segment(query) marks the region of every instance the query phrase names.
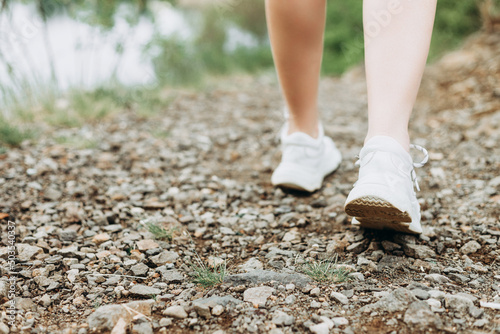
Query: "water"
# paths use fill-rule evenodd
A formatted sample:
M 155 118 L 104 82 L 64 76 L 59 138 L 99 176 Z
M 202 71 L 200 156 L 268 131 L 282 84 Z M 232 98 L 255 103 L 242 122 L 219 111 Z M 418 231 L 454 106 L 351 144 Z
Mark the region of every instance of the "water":
M 59 15 L 49 19 L 47 25 L 47 35 L 44 34 L 44 25 L 34 6 L 25 4 L 14 4 L 9 11 L 0 14 L 0 79 L 0 84 L 4 88 L 20 89 L 21 83 L 41 85 L 51 82 L 51 59 L 52 57 L 57 86 L 62 90 L 72 87 L 90 88 L 115 78 L 121 83 L 127 85 L 149 85 L 157 80 L 151 61 L 151 55 L 143 52 L 145 45 L 150 42 L 156 33 L 165 38 L 174 35 L 182 39 L 191 38 L 194 32 L 193 25 L 184 12 L 177 9 L 165 2 L 151 2 L 151 9 L 154 14 L 154 21 L 142 16 L 134 26 L 127 22 L 126 16 L 133 8 L 123 5 L 119 8 L 113 28 L 107 31 L 74 19 L 66 15 Z M 229 52 L 235 49 L 237 45 L 252 46 L 257 45 L 256 39 L 250 34 L 234 26 L 227 26 L 228 38 L 225 49 Z M 122 52 L 118 52 L 116 47 L 119 43 L 123 46 Z M 46 35 L 50 46 L 48 49 L 45 37 Z M 9 66 L 13 70 L 9 73 Z

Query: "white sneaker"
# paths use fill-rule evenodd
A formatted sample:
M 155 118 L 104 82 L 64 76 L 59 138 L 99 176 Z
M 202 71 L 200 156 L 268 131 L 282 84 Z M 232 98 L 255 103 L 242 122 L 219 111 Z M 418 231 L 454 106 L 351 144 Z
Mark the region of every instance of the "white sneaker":
M 361 150 L 357 163 L 360 167 L 358 180 L 348 196 L 345 206 L 346 213 L 353 217 L 352 224 L 374 229 L 389 229 L 407 233 L 422 234 L 420 208 L 413 185 L 420 191 L 413 167 L 421 167 L 428 161 L 428 152 L 423 148 L 416 145 L 410 145 L 426 154 L 424 160 L 419 163 L 413 163 L 411 156 L 394 138 L 386 136 L 377 136 L 370 139 Z
M 313 192 L 321 187 L 324 177 L 336 170 L 340 165 L 342 158 L 340 152 L 331 138 L 325 136 L 321 123 L 319 126 L 319 137 L 315 139 L 305 133 L 297 132 L 287 135 L 288 128 L 286 123 L 281 132 L 282 158 L 281 162 L 274 172 L 271 179 L 273 185 L 310 192 Z

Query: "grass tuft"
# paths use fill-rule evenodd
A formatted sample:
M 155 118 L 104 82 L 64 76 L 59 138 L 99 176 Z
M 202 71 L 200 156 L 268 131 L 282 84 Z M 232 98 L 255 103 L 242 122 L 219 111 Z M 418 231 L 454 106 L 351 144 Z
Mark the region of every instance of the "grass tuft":
M 193 272 L 195 273 L 191 274 L 193 278 L 193 282 L 201 285 L 204 287 L 211 287 L 223 283 L 224 278 L 227 272 L 226 261 L 221 264 L 212 268 L 208 266 L 201 262 L 199 262 L 199 265 L 192 265 Z
M 23 140 L 31 138 L 32 136 L 30 132 L 26 130 L 22 130 L 14 125 L 10 124 L 4 119 L 0 119 L 0 143 L 2 143 L 11 146 L 19 146 Z
M 58 136 L 60 137 L 55 137 L 54 139 L 57 143 L 68 147 L 82 149 L 90 149 L 98 147 L 99 142 L 97 140 L 93 139 L 89 139 L 83 138 L 79 136 Z
M 318 261 L 306 263 L 302 266 L 302 272 L 310 277 L 316 281 L 321 282 L 339 283 L 344 282 L 351 279 L 351 278 L 347 269 L 343 267 L 338 265 L 338 260 L 336 256 L 335 258 L 327 260 L 322 261 Z
M 173 232 L 164 228 L 156 223 L 154 222 L 148 221 L 143 223 L 143 224 L 148 230 L 148 231 L 154 235 L 155 239 L 160 240 L 166 240 L 171 241 L 173 237 Z

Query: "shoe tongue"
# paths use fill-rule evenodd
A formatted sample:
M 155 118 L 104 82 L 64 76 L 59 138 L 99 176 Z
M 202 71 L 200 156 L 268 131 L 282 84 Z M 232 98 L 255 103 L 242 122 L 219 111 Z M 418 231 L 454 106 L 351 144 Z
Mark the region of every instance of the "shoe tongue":
M 360 153 L 361 158 L 362 157 L 371 152 L 378 151 L 389 152 L 397 154 L 403 157 L 407 157 L 411 162 L 411 158 L 409 154 L 402 146 L 398 141 L 391 137 L 387 136 L 376 136 L 367 141 Z

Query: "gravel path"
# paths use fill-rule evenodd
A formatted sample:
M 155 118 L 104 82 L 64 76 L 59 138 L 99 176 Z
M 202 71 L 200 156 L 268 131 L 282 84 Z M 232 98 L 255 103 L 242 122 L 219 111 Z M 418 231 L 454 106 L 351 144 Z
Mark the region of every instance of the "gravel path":
M 431 333 L 500 333 L 500 35 L 476 35 L 459 51 L 450 54 L 427 69 L 411 127 L 413 141 L 429 149 L 431 162 L 419 171 L 424 234 L 419 237 L 401 234 L 363 230 L 353 227 L 343 210 L 344 200 L 357 176 L 356 160 L 366 129 L 366 91 L 361 67 L 339 78 L 322 79 L 320 103 L 326 133 L 332 136 L 345 156 L 339 171 L 328 177 L 322 189 L 309 196 L 273 188 L 268 180 L 280 157 L 277 135 L 281 122 L 281 100 L 274 76 L 238 77 L 224 80 L 204 92 L 175 92 L 175 97 L 163 114 L 143 119 L 129 110 L 109 121 L 77 129 L 47 129 L 47 136 L 35 143 L 28 142 L 0 156 L 0 215 L 2 222 L 0 299 L 2 303 L 0 333 L 91 333 L 95 332 L 132 333 Z M 228 266 L 224 282 L 207 288 L 193 282 L 194 267 L 200 260 L 208 266 Z M 307 268 L 337 258 L 332 267 L 350 275 L 339 282 L 320 281 L 306 274 Z M 16 264 L 9 269 L 9 226 L 15 226 Z M 96 144 L 86 147 L 58 144 L 57 137 L 70 136 Z M 12 301 L 19 312 L 11 318 L 8 309 Z M 161 226 L 155 234 L 146 227 Z M 10 277 L 17 277 L 17 282 L 11 287 Z M 15 299 L 8 294 L 15 286 Z

